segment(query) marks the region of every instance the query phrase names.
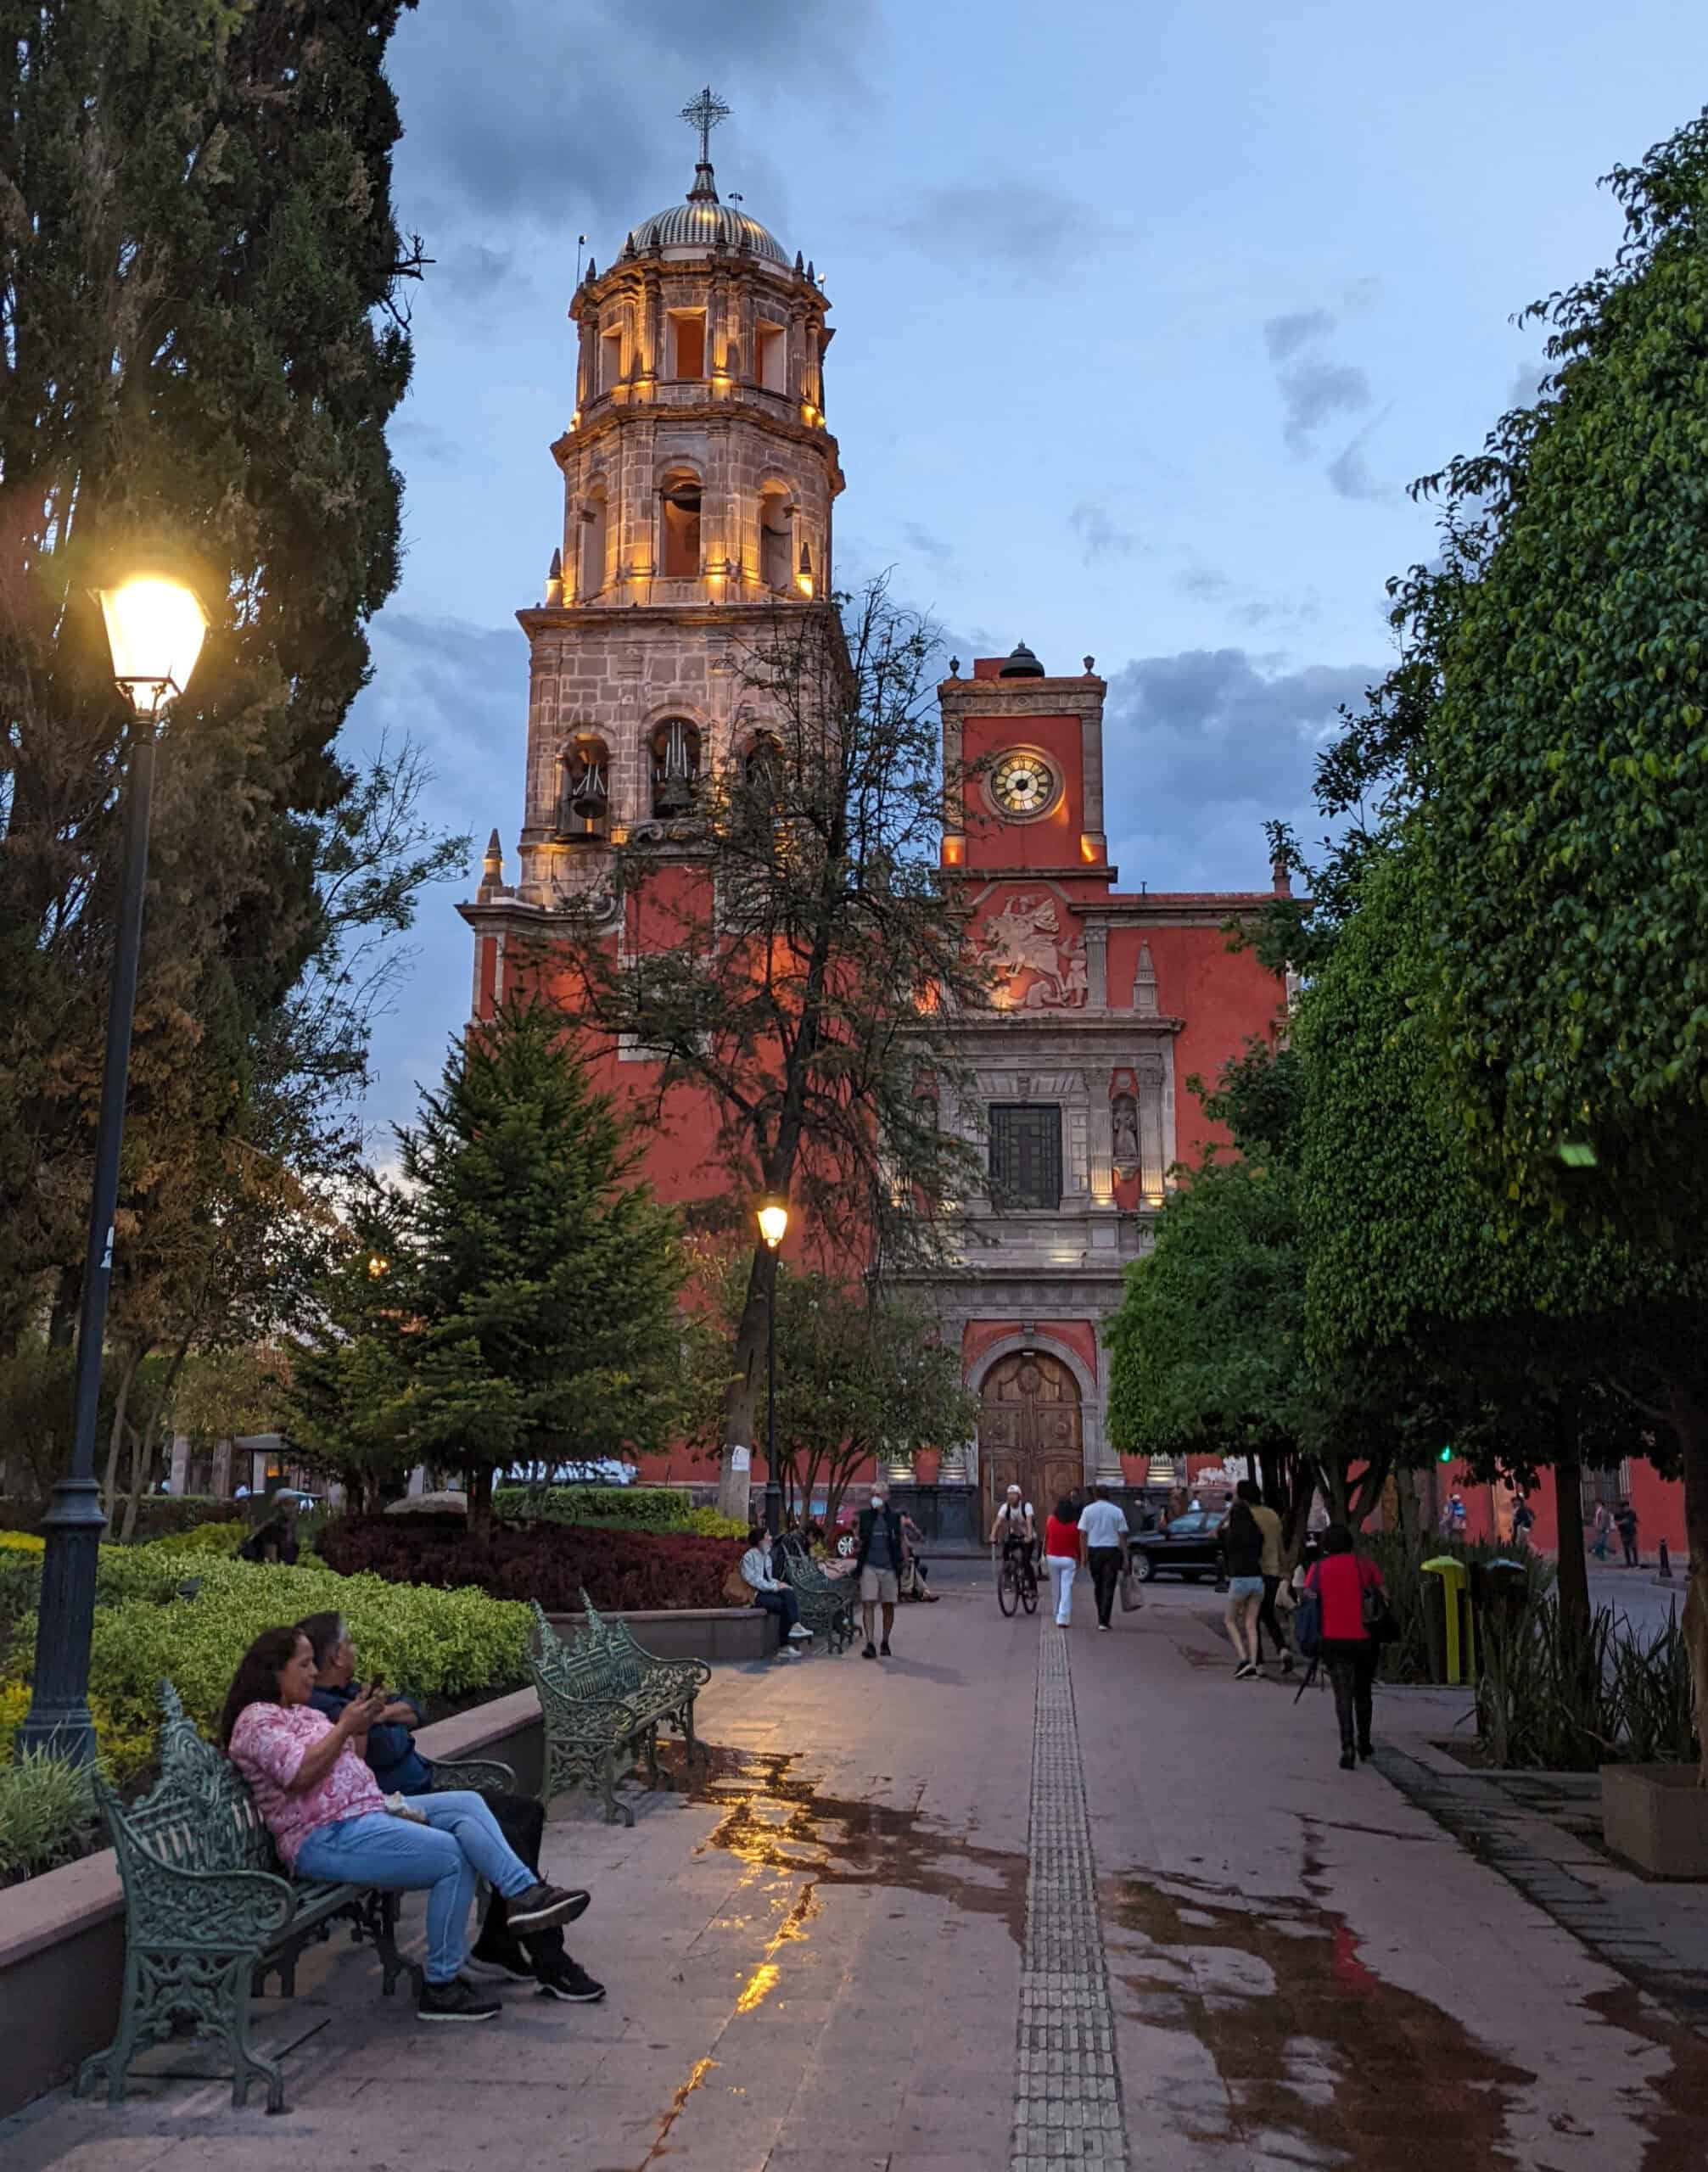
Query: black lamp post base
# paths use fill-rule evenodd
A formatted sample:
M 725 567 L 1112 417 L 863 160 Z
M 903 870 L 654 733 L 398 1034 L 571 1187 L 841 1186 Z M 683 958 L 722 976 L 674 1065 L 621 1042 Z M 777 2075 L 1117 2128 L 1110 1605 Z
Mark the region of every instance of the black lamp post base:
M 96 1481 L 67 1477 L 57 1485 L 42 1525 L 46 1544 L 39 1612 L 34 1685 L 31 1710 L 15 1736 L 14 1755 L 44 1753 L 81 1766 L 94 1762 L 97 1744 L 87 1695 L 100 1537 L 106 1526 Z

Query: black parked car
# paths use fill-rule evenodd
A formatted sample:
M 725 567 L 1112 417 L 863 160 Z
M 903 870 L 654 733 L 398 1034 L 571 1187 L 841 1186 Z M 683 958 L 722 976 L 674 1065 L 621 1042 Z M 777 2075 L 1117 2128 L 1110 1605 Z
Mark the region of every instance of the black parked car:
M 1225 1519 L 1225 1511 L 1190 1510 L 1146 1531 L 1132 1535 L 1129 1552 L 1134 1576 L 1142 1582 L 1157 1575 L 1173 1574 L 1191 1581 L 1216 1576 L 1220 1565 L 1220 1531 Z

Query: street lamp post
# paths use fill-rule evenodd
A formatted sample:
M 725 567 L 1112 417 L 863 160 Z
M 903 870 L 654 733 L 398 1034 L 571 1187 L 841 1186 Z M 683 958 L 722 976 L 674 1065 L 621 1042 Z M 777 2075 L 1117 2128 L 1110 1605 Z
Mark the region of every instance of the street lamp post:
M 107 1027 L 75 1383 L 70 1468 L 56 1486 L 42 1526 L 46 1539 L 31 1706 L 16 1737 L 16 1755 L 48 1750 L 81 1765 L 92 1761 L 96 1748 L 87 1692 L 99 1537 L 105 1524 L 94 1474 L 97 1427 L 128 1069 L 142 925 L 157 731 L 166 709 L 188 683 L 207 626 L 201 607 L 190 590 L 169 579 L 138 579 L 98 594 L 112 657 L 113 676 L 132 708 L 119 917 Z
M 788 1212 L 787 1201 L 773 1193 L 762 1200 L 756 1212 L 761 1236 L 770 1253 L 768 1313 L 768 1368 L 767 1472 L 764 1503 L 765 1527 L 774 1539 L 781 1533 L 782 1521 L 782 1496 L 776 1449 L 776 1281 L 779 1249 L 787 1229 Z

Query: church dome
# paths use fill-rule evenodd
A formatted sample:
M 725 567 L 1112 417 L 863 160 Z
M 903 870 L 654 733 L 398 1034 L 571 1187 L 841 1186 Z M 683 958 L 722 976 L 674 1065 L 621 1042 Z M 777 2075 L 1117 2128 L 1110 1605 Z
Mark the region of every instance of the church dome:
M 720 244 L 733 249 L 745 249 L 787 269 L 792 261 L 781 243 L 764 225 L 719 199 L 709 163 L 702 163 L 697 169 L 695 186 L 683 203 L 669 207 L 631 230 L 624 252 L 642 255 L 673 250 L 710 251 Z

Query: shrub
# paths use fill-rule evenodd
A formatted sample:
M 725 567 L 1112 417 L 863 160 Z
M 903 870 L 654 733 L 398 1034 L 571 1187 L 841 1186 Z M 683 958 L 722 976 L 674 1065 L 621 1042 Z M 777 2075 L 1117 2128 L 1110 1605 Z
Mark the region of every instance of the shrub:
M 729 1568 L 740 1559 L 744 1542 L 732 1538 L 583 1527 L 548 1520 L 528 1526 L 496 1525 L 484 1540 L 469 1536 L 460 1517 L 379 1517 L 341 1520 L 328 1525 L 320 1539 L 322 1558 L 334 1568 L 434 1586 L 473 1585 L 500 1598 L 535 1598 L 550 1611 L 575 1610 L 584 1586 L 596 1605 L 614 1610 L 720 1606 Z
M 171 1549 L 180 1553 L 206 1553 L 232 1557 L 248 1536 L 246 1525 L 239 1519 L 204 1522 L 188 1531 L 167 1534 L 149 1542 L 150 1550 Z
M 0 1884 L 10 1884 L 48 1870 L 85 1853 L 92 1836 L 94 1810 L 87 1772 L 65 1760 L 36 1753 L 18 1764 L 0 1766 Z
M 0 1551 L 8 1551 L 40 1555 L 45 1551 L 45 1539 L 39 1535 L 16 1531 L 0 1530 Z
M 680 1532 L 712 1537 L 745 1537 L 747 1526 L 711 1508 L 697 1507 L 686 1493 L 667 1487 L 567 1486 L 536 1490 L 507 1486 L 494 1492 L 494 1511 L 500 1520 L 518 1525 L 548 1522 L 602 1529 Z
M 1394 1640 L 1383 1648 L 1380 1677 L 1389 1682 L 1428 1682 L 1431 1674 L 1425 1612 L 1430 1587 L 1439 1587 L 1439 1577 L 1423 1574 L 1421 1563 L 1449 1553 L 1470 1564 L 1501 1559 L 1522 1559 L 1528 1572 L 1528 1601 L 1537 1603 L 1551 1588 L 1554 1574 L 1552 1562 L 1531 1550 L 1506 1548 L 1489 1540 L 1466 1544 L 1425 1538 L 1421 1546 L 1397 1532 L 1365 1533 L 1364 1542 L 1381 1570 L 1397 1632 Z
M 159 1723 L 158 1683 L 171 1677 L 198 1726 L 212 1734 L 241 1653 L 263 1629 L 294 1621 L 314 1611 L 337 1609 L 346 1616 L 367 1667 L 427 1696 L 507 1689 L 525 1682 L 529 1616 L 521 1604 L 505 1604 L 478 1590 L 426 1590 L 372 1576 L 344 1577 L 322 1566 L 258 1565 L 201 1554 L 187 1557 L 150 1548 L 123 1552 L 125 1577 L 159 1551 L 167 1581 L 188 1561 L 201 1584 L 194 1598 L 169 1599 L 136 1592 L 95 1610 L 92 1659 L 92 1697 L 106 1707 L 113 1735 L 153 1738 Z M 26 1676 L 33 1658 L 36 1619 L 21 1623 L 12 1659 L 15 1669 Z
M 152 1724 L 145 1728 L 120 1724 L 104 1699 L 92 1694 L 90 1701 L 101 1765 L 115 1786 L 125 1789 L 152 1766 L 155 1751 L 155 1729 Z M 0 1678 L 0 1769 L 10 1767 L 17 1731 L 27 1716 L 31 1698 L 30 1682 L 10 1674 Z
M 244 1503 L 217 1496 L 146 1495 L 139 1504 L 135 1538 L 142 1542 L 175 1533 L 185 1533 L 208 1522 L 243 1521 Z M 21 1499 L 0 1497 L 0 1523 L 25 1533 L 36 1531 L 47 1504 L 29 1503 Z

